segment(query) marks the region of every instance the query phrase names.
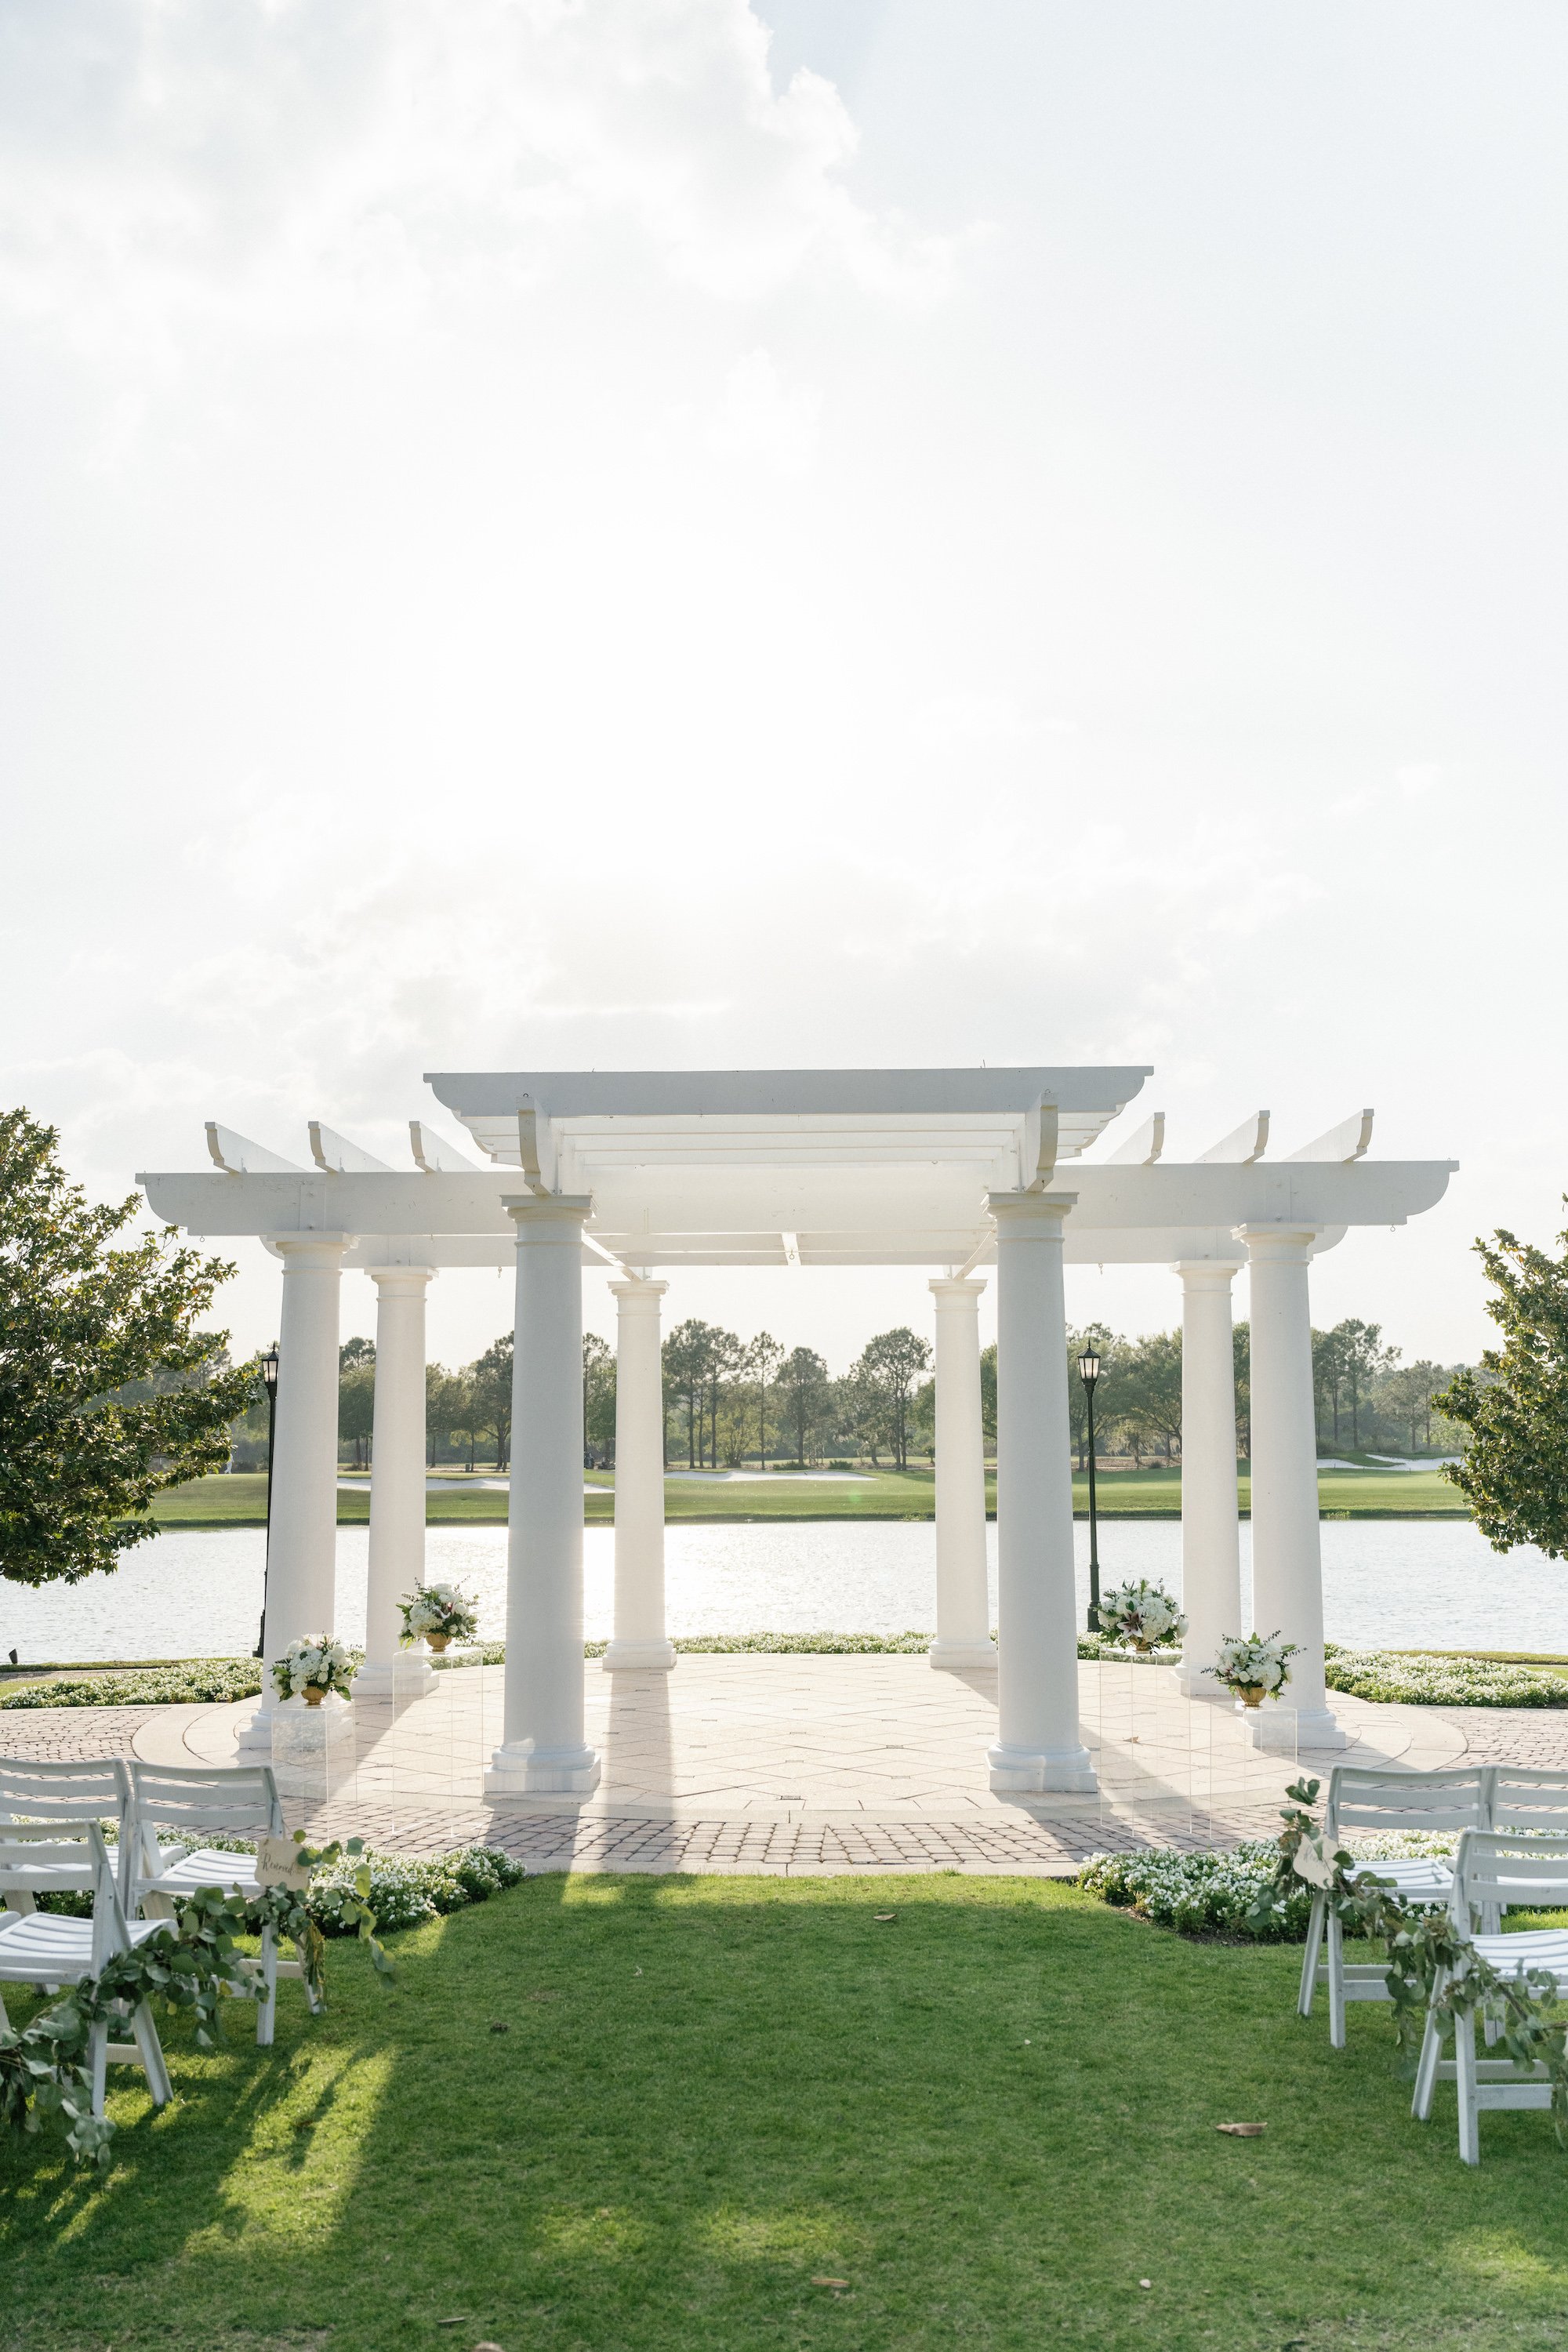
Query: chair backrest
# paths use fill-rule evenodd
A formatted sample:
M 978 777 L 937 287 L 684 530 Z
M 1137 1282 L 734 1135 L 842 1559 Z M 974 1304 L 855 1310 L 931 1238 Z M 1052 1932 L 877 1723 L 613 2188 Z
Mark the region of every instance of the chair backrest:
M 54 1820 L 122 1820 L 131 1790 L 125 1764 L 117 1759 L 60 1761 L 44 1761 L 0 1757 L 0 1822 L 46 1817 Z
M 1489 1826 L 1491 1767 L 1480 1766 L 1419 1771 L 1388 1766 L 1380 1768 L 1335 1766 L 1331 1774 L 1324 1828 L 1331 1838 L 1357 1830 L 1429 1832 L 1479 1830 Z
M 205 1833 L 216 1832 L 255 1838 L 285 1832 L 285 1825 L 272 1768 L 266 1766 L 192 1768 L 158 1765 L 132 1760 L 128 1767 L 131 1790 L 126 1836 L 128 1850 L 135 1853 L 134 1867 L 156 1875 L 156 1831 L 164 1825 L 199 1845 Z
M 1568 1835 L 1543 1837 L 1530 1832 L 1467 1831 L 1461 1835 L 1455 1863 L 1449 1916 L 1468 1934 L 1473 1912 L 1495 1920 L 1506 1908 L 1558 1908 L 1568 1905 Z
M 1534 1769 L 1501 1764 L 1495 1767 L 1491 1815 L 1489 1826 L 1499 1832 L 1531 1829 L 1557 1835 L 1568 1834 L 1568 1769 Z
M 27 1870 L 51 1866 L 76 1869 L 90 1867 L 93 1879 L 92 1973 L 99 1973 L 110 1955 L 128 1949 L 130 1941 L 125 1916 L 102 1832 L 97 1822 L 75 1816 L 0 1824 L 0 1884 L 14 1883 Z

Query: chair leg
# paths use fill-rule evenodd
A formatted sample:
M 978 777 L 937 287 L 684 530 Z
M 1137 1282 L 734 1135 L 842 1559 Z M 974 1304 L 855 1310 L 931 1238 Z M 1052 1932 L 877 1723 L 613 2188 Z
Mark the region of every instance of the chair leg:
M 7 1889 L 4 1897 L 4 1907 L 20 1916 L 33 1916 L 37 1910 L 36 1898 L 31 1892 L 20 1889 Z
M 1429 2008 L 1426 2018 L 1413 2099 L 1412 2112 L 1414 2118 L 1425 2122 L 1430 2120 L 1442 2045 L 1435 2011 Z M 1443 1988 L 1441 1979 L 1434 1989 L 1439 1994 Z
M 277 1953 L 275 1931 L 270 1926 L 263 1927 L 261 1937 L 262 1988 L 258 2000 L 257 2046 L 270 2046 L 274 2039 L 277 1989 Z
M 144 2001 L 138 2005 L 132 2014 L 132 2024 L 150 2093 L 156 2106 L 163 2106 L 172 2096 L 172 2085 L 150 2006 Z
M 1459 2151 L 1463 2162 L 1477 2167 L 1479 2161 L 1474 2011 L 1464 2012 L 1456 2021 L 1456 2071 L 1458 2107 Z
M 101 2118 L 104 2114 L 109 2031 L 107 2020 L 103 2020 L 91 2029 L 89 2040 L 89 2066 L 91 2088 L 91 2111 L 94 2116 Z
M 1299 2014 L 1304 2018 L 1310 2017 L 1315 1995 L 1317 1969 L 1322 1940 L 1327 1895 L 1321 1892 L 1314 1895 L 1309 1924 L 1299 1998 Z
M 1326 1918 L 1326 1938 L 1328 1970 L 1331 2045 L 1336 2049 L 1344 2049 L 1347 2037 L 1342 1924 L 1336 1914 L 1330 1912 Z

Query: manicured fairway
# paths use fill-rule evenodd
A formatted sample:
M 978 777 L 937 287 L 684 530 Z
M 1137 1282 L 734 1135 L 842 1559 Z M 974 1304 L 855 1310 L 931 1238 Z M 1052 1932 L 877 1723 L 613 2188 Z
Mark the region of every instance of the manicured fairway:
M 869 1473 L 858 1484 L 773 1478 L 724 1483 L 676 1478 L 666 1481 L 666 1517 L 672 1522 L 741 1522 L 818 1519 L 848 1520 L 925 1519 L 934 1516 L 934 1479 L 930 1468 Z M 1462 1498 L 1436 1472 L 1394 1473 L 1358 1470 L 1319 1473 L 1320 1507 L 1329 1516 L 1352 1517 L 1467 1517 Z M 161 1526 L 212 1527 L 264 1524 L 266 1476 L 242 1474 L 205 1478 L 172 1489 L 155 1498 L 154 1514 Z M 1180 1517 L 1181 1472 L 1151 1469 L 1104 1474 L 1099 1481 L 1098 1503 L 1101 1517 Z M 477 1485 L 468 1492 L 454 1486 L 427 1493 L 427 1523 L 505 1523 L 508 1503 L 506 1489 Z M 584 1514 L 589 1524 L 610 1522 L 614 1509 L 614 1478 L 590 1473 L 585 1477 Z M 369 1480 L 339 1490 L 337 1520 L 344 1526 L 369 1522 Z M 1075 1511 L 1087 1516 L 1087 1480 L 1079 1477 L 1074 1484 Z M 1238 1484 L 1240 1508 L 1250 1509 L 1250 1481 L 1244 1469 Z M 988 1507 L 995 1512 L 994 1479 L 988 1484 Z
M 1411 2124 L 1384 2014 L 1352 2009 L 1347 2054 L 1292 2015 L 1297 1950 L 1191 1945 L 1046 1882 L 944 1877 L 875 1881 L 552 1878 L 394 1941 L 402 1982 L 383 1991 L 355 1950 L 332 1948 L 331 2014 L 310 2026 L 296 1986 L 281 1991 L 278 2047 L 258 2054 L 237 2022 L 226 2053 L 200 2060 L 173 2028 L 180 2109 L 153 2121 L 138 2090 L 115 2095 L 126 2128 L 108 2182 L 73 2172 L 47 2137 L 6 2149 L 0 2217 L 5 2278 L 0 2344 L 19 2352 L 268 2352 L 286 2345 L 363 2352 L 498 2343 L 507 2352 L 904 2352 L 1071 2346 L 1205 2352 L 1559 2346 L 1568 2335 L 1568 2166 L 1543 2116 L 1487 2116 L 1479 2174 L 1458 2163 L 1449 2092 L 1432 2127 Z M 1266 2121 L 1262 2138 L 1222 2137 L 1225 2120 Z

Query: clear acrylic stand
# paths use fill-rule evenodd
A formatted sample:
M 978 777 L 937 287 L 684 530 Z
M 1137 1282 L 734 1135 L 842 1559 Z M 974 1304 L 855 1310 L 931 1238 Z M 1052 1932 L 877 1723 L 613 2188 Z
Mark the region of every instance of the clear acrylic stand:
M 345 1799 L 353 1803 L 357 1766 L 355 1710 L 351 1701 L 331 1693 L 316 1706 L 299 1696 L 281 1702 L 272 1712 L 272 1765 L 280 1798 L 292 1813 L 310 1817 Z

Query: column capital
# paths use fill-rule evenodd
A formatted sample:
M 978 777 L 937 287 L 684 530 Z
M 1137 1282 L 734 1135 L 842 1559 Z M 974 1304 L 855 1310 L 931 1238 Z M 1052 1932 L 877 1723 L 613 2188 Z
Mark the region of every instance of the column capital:
M 1180 1276 L 1186 1290 L 1229 1290 L 1237 1275 L 1242 1270 L 1240 1263 L 1208 1259 L 1177 1261 L 1172 1265 L 1171 1271 Z
M 357 1236 L 344 1233 L 275 1234 L 267 1236 L 268 1244 L 283 1259 L 286 1270 L 292 1265 L 316 1266 L 333 1271 L 341 1270 L 342 1257 L 355 1244 Z
M 1270 1259 L 1280 1262 L 1306 1264 L 1314 1245 L 1325 1229 L 1320 1226 L 1259 1223 L 1234 1228 L 1235 1235 L 1246 1244 L 1249 1260 Z
M 559 1245 L 569 1238 L 576 1242 L 583 1223 L 593 1213 L 593 1199 L 591 1194 L 526 1193 L 501 1197 L 501 1205 L 514 1221 L 517 1244 L 521 1247 L 532 1243 Z
M 366 1269 L 381 1295 L 417 1295 L 434 1277 L 435 1269 L 406 1266 L 372 1267 Z
M 1037 1192 L 1011 1191 L 986 1194 L 987 1206 L 1001 1231 L 1005 1228 L 1010 1237 L 1025 1235 L 1031 1231 L 1042 1237 L 1060 1238 L 1062 1223 L 1078 1202 L 1077 1192 Z
M 930 1279 L 928 1286 L 940 1304 L 964 1304 L 978 1299 L 987 1286 L 984 1278 L 957 1277 L 938 1277 Z
M 641 1304 L 657 1310 L 658 1301 L 667 1294 L 668 1286 L 665 1282 L 649 1280 L 635 1276 L 625 1281 L 612 1282 L 608 1286 L 612 1295 L 627 1306 Z

